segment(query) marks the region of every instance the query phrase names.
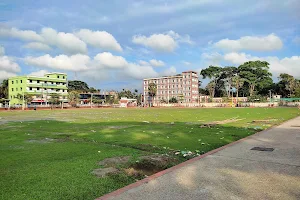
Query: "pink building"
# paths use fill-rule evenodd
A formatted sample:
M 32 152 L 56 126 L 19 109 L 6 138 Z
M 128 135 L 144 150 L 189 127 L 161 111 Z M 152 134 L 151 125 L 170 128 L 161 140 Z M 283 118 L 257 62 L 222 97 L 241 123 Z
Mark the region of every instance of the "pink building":
M 168 102 L 174 96 L 179 102 L 184 103 L 194 103 L 198 102 L 199 94 L 199 83 L 198 76 L 197 72 L 193 71 L 186 71 L 179 74 L 172 76 L 168 76 L 153 78 L 144 79 L 143 87 L 144 101 L 145 104 L 149 104 L 152 100 L 148 93 L 148 87 L 150 83 L 155 83 L 157 86 L 157 92 L 154 98 L 153 104 L 165 102 L 163 101 Z

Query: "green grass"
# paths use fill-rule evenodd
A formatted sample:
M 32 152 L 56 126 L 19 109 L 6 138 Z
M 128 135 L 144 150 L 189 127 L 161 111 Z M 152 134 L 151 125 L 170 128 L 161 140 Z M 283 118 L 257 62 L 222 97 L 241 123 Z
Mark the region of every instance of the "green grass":
M 141 155 L 153 153 L 167 153 L 173 150 L 185 150 L 194 151 L 198 150 L 203 153 L 219 147 L 254 133 L 261 129 L 267 128 L 299 115 L 299 109 L 293 108 L 238 108 L 232 109 L 228 108 L 208 109 L 87 109 L 69 110 L 0 112 L 0 178 L 1 199 L 52 199 L 94 199 L 107 193 L 134 182 L 135 179 L 124 174 L 115 175 L 104 178 L 98 178 L 91 174 L 92 170 L 98 168 L 97 162 L 110 157 L 130 155 L 135 159 Z M 229 119 L 237 119 L 215 127 L 207 128 L 200 128 L 200 124 L 216 121 L 228 120 Z M 253 120 L 264 120 L 271 119 L 269 123 L 263 122 L 253 123 Z

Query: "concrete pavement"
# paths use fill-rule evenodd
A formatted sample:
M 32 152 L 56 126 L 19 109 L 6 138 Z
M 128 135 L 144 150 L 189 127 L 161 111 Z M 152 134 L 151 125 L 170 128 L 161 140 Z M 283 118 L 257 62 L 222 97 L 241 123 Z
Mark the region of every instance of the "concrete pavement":
M 300 199 L 300 116 L 281 125 L 254 135 L 209 153 L 203 156 L 196 158 L 154 175 L 146 179 L 133 184 L 104 196 L 98 199 L 105 199 L 138 200 L 142 199 L 153 200 L 161 199 L 170 200 L 179 200 L 184 199 L 188 200 L 211 199 L 230 199 L 234 200 L 245 199 Z M 249 150 L 254 147 L 267 147 L 274 148 L 274 151 L 261 151 Z

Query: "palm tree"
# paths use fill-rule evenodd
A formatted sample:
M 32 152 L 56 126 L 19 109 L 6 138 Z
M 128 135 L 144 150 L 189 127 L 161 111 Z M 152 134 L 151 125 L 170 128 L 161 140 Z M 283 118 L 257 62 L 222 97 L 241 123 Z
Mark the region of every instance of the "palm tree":
M 150 83 L 148 87 L 148 92 L 149 96 L 153 97 L 151 99 L 152 106 L 151 104 L 151 108 L 152 107 L 154 99 L 155 94 L 156 96 L 157 90 L 157 85 L 154 83 Z

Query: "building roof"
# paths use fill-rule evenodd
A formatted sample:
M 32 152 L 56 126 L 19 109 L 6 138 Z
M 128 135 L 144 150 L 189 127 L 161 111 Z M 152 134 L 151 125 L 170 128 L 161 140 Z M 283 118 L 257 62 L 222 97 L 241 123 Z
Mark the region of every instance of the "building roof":
M 67 75 L 66 73 L 58 72 L 51 72 L 49 73 L 45 73 L 44 75 L 58 74 Z

